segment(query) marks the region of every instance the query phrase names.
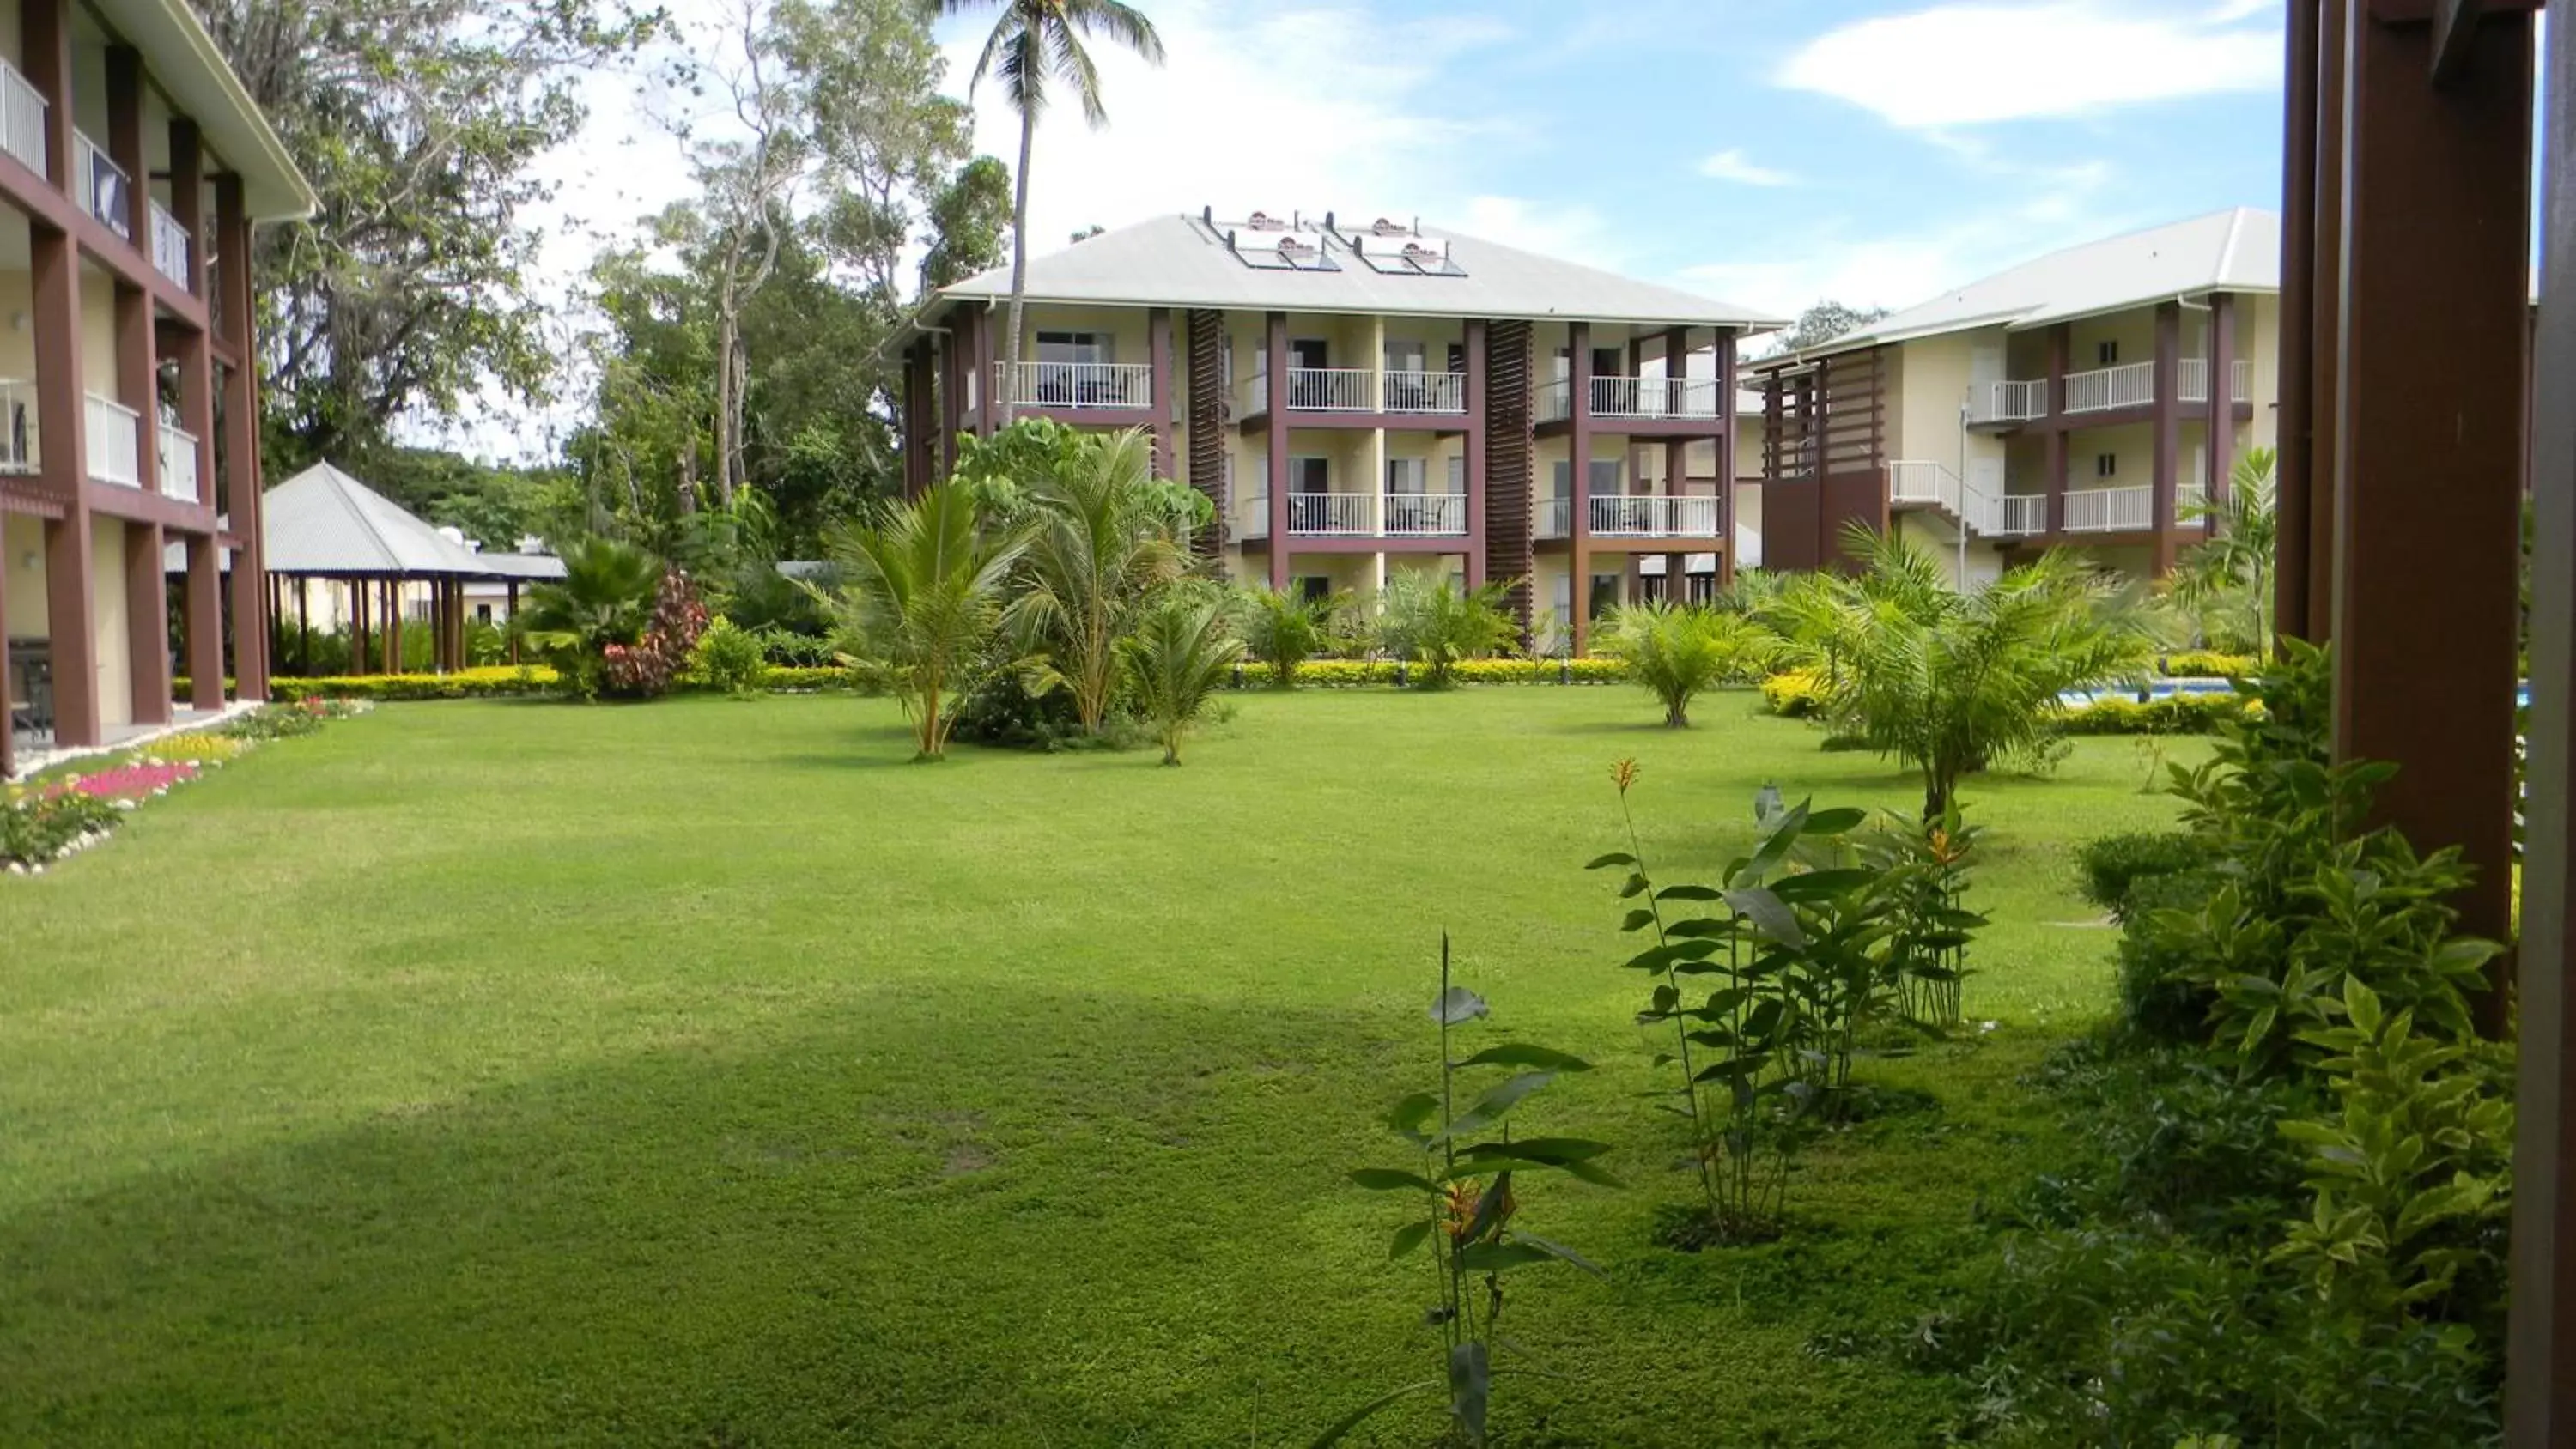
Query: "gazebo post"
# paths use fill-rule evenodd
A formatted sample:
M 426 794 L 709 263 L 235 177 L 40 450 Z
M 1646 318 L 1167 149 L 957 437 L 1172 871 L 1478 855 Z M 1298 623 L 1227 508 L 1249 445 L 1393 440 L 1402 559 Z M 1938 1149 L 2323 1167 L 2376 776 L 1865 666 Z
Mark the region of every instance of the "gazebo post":
M 342 586 L 347 594 L 348 663 L 347 672 L 353 675 L 369 673 L 367 597 L 365 587 L 360 580 L 352 577 L 342 580 Z
M 387 580 L 386 587 L 388 597 L 387 618 L 387 649 L 385 674 L 399 674 L 404 671 L 405 661 L 403 642 L 404 581 L 398 576 Z
M 520 663 L 520 648 L 518 622 L 519 584 L 515 576 L 506 582 L 506 607 L 507 617 L 504 622 L 505 632 L 508 643 L 509 661 L 514 667 Z
M 298 634 L 298 672 L 309 678 L 312 674 L 310 648 L 309 599 L 309 579 L 299 574 L 296 579 Z

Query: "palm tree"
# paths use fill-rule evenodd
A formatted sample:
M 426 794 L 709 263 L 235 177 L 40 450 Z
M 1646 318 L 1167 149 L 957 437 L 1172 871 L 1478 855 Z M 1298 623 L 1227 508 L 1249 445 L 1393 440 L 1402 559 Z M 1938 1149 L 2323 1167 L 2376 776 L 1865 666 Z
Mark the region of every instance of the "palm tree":
M 1044 651 L 1045 665 L 1035 680 L 1039 691 L 1059 685 L 1069 689 L 1084 733 L 1096 735 L 1116 693 L 1122 659 L 1117 646 L 1146 597 L 1187 568 L 1189 516 L 1175 504 L 1172 486 L 1151 479 L 1149 438 L 1142 430 L 1134 429 L 1071 450 L 1029 488 L 1031 535 L 1020 568 L 1022 590 L 1009 607 L 1007 622 L 1018 637 Z
M 1407 571 L 1394 577 L 1386 591 L 1377 635 L 1382 648 L 1397 659 L 1423 665 L 1422 687 L 1436 689 L 1453 683 L 1456 663 L 1468 658 L 1491 656 L 1510 647 L 1518 639 L 1519 629 L 1509 610 L 1509 583 L 1497 581 L 1469 590 L 1445 578 L 1434 583 L 1423 571 Z
M 1616 610 L 1605 622 L 1603 652 L 1626 663 L 1630 677 L 1650 691 L 1665 706 L 1667 727 L 1687 727 L 1689 702 L 1697 694 L 1720 683 L 1743 679 L 1769 662 L 1780 648 L 1775 635 L 1743 615 L 1706 606 L 1654 601 Z
M 1057 80 L 1073 88 L 1091 127 L 1107 123 L 1094 62 L 1083 41 L 1094 34 L 1103 35 L 1158 65 L 1165 59 L 1163 46 L 1149 18 L 1120 0 L 998 0 L 1001 11 L 980 55 L 970 83 L 970 92 L 990 74 L 997 75 L 1021 124 L 1015 186 L 1009 319 L 1011 363 L 1021 361 L 1025 289 L 1029 178 L 1035 125 L 1049 101 L 1049 83 Z M 978 10 L 995 0 L 922 0 L 932 17 Z M 1011 393 L 1003 393 L 1003 422 L 1011 419 Z
M 1311 599 L 1296 591 L 1254 587 L 1241 591 L 1238 611 L 1239 625 L 1249 655 L 1272 666 L 1274 684 L 1281 689 L 1293 688 L 1298 667 L 1326 647 L 1335 615 L 1348 603 L 1345 594 Z
M 2229 494 L 2225 500 L 2187 505 L 2182 516 L 2206 520 L 2213 531 L 2208 539 L 2186 550 L 2174 570 L 2173 590 L 2177 598 L 2194 603 L 2223 603 L 2241 593 L 2252 651 L 2267 658 L 2271 653 L 2273 596 L 2268 579 L 2279 541 L 2275 503 L 2274 450 L 2255 447 L 2238 459 L 2231 470 Z
M 567 682 L 585 699 L 597 696 L 601 665 L 608 645 L 635 645 L 650 624 L 665 565 L 645 549 L 600 536 L 582 540 L 563 552 L 564 579 L 533 586 L 517 622 L 527 643 L 551 656 Z
M 943 482 L 876 522 L 843 524 L 826 537 L 827 551 L 846 581 L 835 595 L 822 596 L 838 615 L 849 654 L 885 667 L 914 723 L 920 760 L 940 759 L 954 718 L 947 704 L 997 668 L 991 647 L 1000 633 L 1005 583 L 1026 542 L 1022 536 L 985 527 L 967 489 Z
M 1120 645 L 1134 679 L 1137 702 L 1165 749 L 1163 765 L 1180 765 L 1179 744 L 1213 692 L 1219 687 L 1243 653 L 1243 644 L 1230 633 L 1220 601 L 1192 592 L 1177 592 L 1146 612 L 1133 634 Z

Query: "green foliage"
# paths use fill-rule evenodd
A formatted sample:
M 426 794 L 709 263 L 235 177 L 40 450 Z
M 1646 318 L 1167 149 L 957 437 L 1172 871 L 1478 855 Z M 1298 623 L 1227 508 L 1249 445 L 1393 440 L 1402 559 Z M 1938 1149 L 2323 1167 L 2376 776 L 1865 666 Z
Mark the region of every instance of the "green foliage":
M 1602 684 L 1622 682 L 1628 677 L 1624 663 L 1608 658 L 1491 658 L 1459 660 L 1453 667 L 1452 679 L 1455 684 Z M 1394 660 L 1326 658 L 1306 661 L 1294 670 L 1296 680 L 1305 687 L 1344 688 L 1398 684 L 1398 664 Z M 1276 686 L 1277 672 L 1273 666 L 1255 661 L 1243 665 L 1243 682 L 1250 687 Z
M 108 832 L 119 822 L 122 813 L 112 801 L 76 790 L 65 789 L 52 791 L 10 792 L 9 798 L 0 798 L 0 865 L 13 873 L 38 870 L 78 849 L 85 839 Z
M 2202 519 L 2211 531 L 2209 538 L 2186 549 L 2178 560 L 2170 584 L 2175 598 L 2188 605 L 2220 606 L 2237 620 L 2230 634 L 2242 649 L 2260 658 L 2272 650 L 2274 593 L 2269 573 L 2279 545 L 2274 478 L 2275 456 L 2273 449 L 2257 447 L 2238 458 L 2233 466 L 2227 498 L 2186 508 L 2184 517 Z
M 1667 727 L 1687 727 L 1689 703 L 1697 694 L 1721 684 L 1756 679 L 1780 647 L 1775 637 L 1748 618 L 1709 607 L 1657 601 L 1618 609 L 1603 624 L 1598 644 L 1602 652 L 1626 664 L 1630 679 L 1647 689 L 1664 707 Z
M 1769 675 L 1761 683 L 1760 690 L 1766 705 L 1772 713 L 1785 717 L 1800 718 L 1814 716 L 1827 700 L 1825 673 L 1821 668 L 1800 666 Z
M 607 649 L 637 645 L 650 625 L 664 571 L 662 562 L 640 548 L 598 536 L 564 549 L 565 578 L 532 586 L 518 621 L 527 643 L 545 654 L 573 692 L 584 698 L 596 697 L 603 688 Z
M 1206 591 L 1171 591 L 1144 610 L 1133 632 L 1117 641 L 1134 684 L 1137 709 L 1163 745 L 1165 766 L 1180 764 L 1180 743 L 1242 654 L 1243 644 L 1230 633 L 1222 599 Z
M 1244 639 L 1247 655 L 1269 667 L 1270 682 L 1281 689 L 1294 688 L 1300 670 L 1325 647 L 1334 616 L 1348 605 L 1344 596 L 1309 599 L 1295 591 L 1249 586 L 1237 592 L 1236 627 Z
M 2051 727 L 2059 735 L 2135 735 L 2148 736 L 2216 733 L 2242 716 L 2249 706 L 2244 698 L 2232 693 L 2170 693 L 2142 701 L 2123 695 L 2100 695 L 2084 705 L 2056 709 Z
M 1009 169 L 994 157 L 977 157 L 959 170 L 928 204 L 933 238 L 920 263 L 920 292 L 926 296 L 998 265 L 1007 258 L 1003 240 L 1012 225 L 1012 184 Z
M 754 698 L 766 688 L 769 665 L 761 637 L 718 617 L 697 640 L 691 655 L 692 674 L 712 687 L 736 698 Z
M 2129 898 L 2131 886 L 2141 878 L 2177 874 L 2207 865 L 2209 858 L 2202 847 L 2192 836 L 2176 831 L 2129 832 L 2097 838 L 2082 845 L 2076 853 L 2076 862 L 2088 900 L 2118 913 Z
M 1824 298 L 1803 311 L 1794 325 L 1782 334 L 1779 340 L 1784 349 L 1794 351 L 1823 344 L 1858 330 L 1888 316 L 1886 309 L 1877 307 L 1856 307 Z
M 2169 678 L 2240 678 L 2256 673 L 2264 662 L 2263 656 L 2198 650 L 2169 652 L 2159 657 L 2158 671 Z
M 949 707 L 953 696 L 972 691 L 984 676 L 1013 665 L 995 657 L 994 645 L 1002 633 L 1006 582 L 1025 545 L 1024 534 L 986 527 L 966 486 L 953 481 L 935 486 L 912 502 L 889 511 L 881 523 L 846 525 L 832 534 L 829 551 L 846 582 L 829 599 L 841 623 L 845 651 L 854 659 L 883 671 L 914 721 L 918 759 L 941 758 L 952 723 Z
M 1419 668 L 1418 686 L 1430 689 L 1446 688 L 1458 681 L 1461 663 L 1506 652 L 1517 636 L 1517 627 L 1509 610 L 1508 584 L 1495 581 L 1470 590 L 1445 577 L 1435 580 L 1423 571 L 1407 570 L 1391 580 L 1381 607 L 1379 630 L 1380 645 L 1389 656 Z
M 1589 1071 L 1590 1063 L 1560 1051 L 1519 1042 L 1498 1042 L 1461 1058 L 1451 1044 L 1453 1034 L 1491 1015 L 1487 1000 L 1467 987 L 1452 985 L 1448 937 L 1442 934 L 1440 989 L 1427 1014 L 1438 1029 L 1439 1090 L 1414 1093 L 1395 1104 L 1385 1122 L 1415 1152 L 1413 1169 L 1357 1168 L 1348 1175 L 1362 1189 L 1403 1194 L 1417 1203 L 1391 1237 L 1389 1259 L 1402 1260 L 1429 1249 L 1442 1293 L 1421 1319 L 1441 1331 L 1440 1375 L 1390 1392 L 1343 1416 L 1313 1441 L 1317 1449 L 1338 1443 L 1361 1423 L 1410 1396 L 1447 1387 L 1451 1433 L 1470 1447 L 1486 1444 L 1495 1355 L 1512 1344 L 1500 1336 L 1504 1275 L 1534 1265 L 1563 1262 L 1600 1277 L 1600 1271 L 1577 1253 L 1522 1229 L 1515 1181 L 1557 1171 L 1602 1186 L 1618 1184 L 1598 1163 L 1610 1144 L 1568 1137 L 1514 1137 L 1508 1118 L 1521 1103 L 1565 1073 Z M 1476 1093 L 1462 1112 L 1455 1104 Z

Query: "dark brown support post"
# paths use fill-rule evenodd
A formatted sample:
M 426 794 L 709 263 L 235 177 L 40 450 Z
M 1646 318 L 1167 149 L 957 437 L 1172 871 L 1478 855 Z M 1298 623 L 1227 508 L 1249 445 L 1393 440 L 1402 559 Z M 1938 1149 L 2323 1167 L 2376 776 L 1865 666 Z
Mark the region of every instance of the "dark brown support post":
M 2507 1442 L 2516 1449 L 2542 1449 L 2576 1440 L 2576 1137 L 2576 1060 L 2576 993 L 2569 989 L 2576 958 L 2576 753 L 2576 427 L 2576 159 L 2552 146 L 2546 159 L 2541 298 L 2533 383 L 2531 619 L 2527 798 L 2519 968 L 2518 1077 L 2506 1384 Z M 2576 132 L 2576 37 L 2563 14 L 2548 30 L 2546 135 L 2565 137 Z
M 405 672 L 405 657 L 402 639 L 404 623 L 404 582 L 400 577 L 386 581 L 386 641 L 385 674 L 399 674 Z
M 2064 425 L 2067 396 L 2066 381 L 2072 347 L 2070 323 L 2060 322 L 2051 326 L 2048 336 L 2047 404 L 2050 424 L 2043 438 L 2043 479 L 2046 496 L 2046 527 L 2049 537 L 2061 536 L 2065 529 L 2070 439 Z
M 196 122 L 181 116 L 168 122 L 170 213 L 189 239 L 185 286 L 192 295 L 205 298 L 206 252 L 204 233 L 204 181 L 203 150 Z
M 2152 573 L 2159 578 L 2174 567 L 2179 544 L 2176 501 L 2181 449 L 2179 388 L 2180 338 L 2180 302 L 2167 300 L 2154 309 L 2154 356 L 2151 373 L 2153 392 L 2151 408 L 2152 457 L 2151 526 L 2154 530 Z
M 2311 639 L 2308 532 L 2312 493 L 2311 444 L 2318 194 L 2319 72 L 2319 13 L 2331 0 L 2287 0 L 2280 281 L 2277 321 L 2276 521 L 2279 540 L 2275 590 L 2275 625 L 2282 635 Z
M 106 108 L 108 116 L 108 157 L 127 176 L 125 236 L 148 254 L 150 240 L 148 191 L 142 144 L 143 68 L 139 52 L 127 45 L 111 44 L 105 50 Z
M 1288 480 L 1287 375 L 1288 347 L 1286 313 L 1272 310 L 1265 317 L 1266 398 L 1265 439 L 1267 467 L 1268 567 L 1271 588 L 1285 591 L 1290 579 Z
M 2456 899 L 2462 931 L 2497 940 L 2510 938 L 2519 534 L 2526 425 L 2523 355 L 2528 331 L 2533 16 L 2498 12 L 2479 25 L 2454 86 L 2433 86 L 2431 27 L 2356 14 L 2345 46 L 2344 233 L 2335 327 L 2341 364 L 2332 429 L 2334 496 L 2335 753 L 2340 760 L 2390 760 L 2401 767 L 2377 795 L 2376 819 L 2400 827 L 2419 850 L 2460 846 L 2479 879 Z M 2507 1019 L 2502 961 L 2495 990 L 2480 1001 L 2482 1028 L 2500 1035 Z M 2438 587 L 2402 588 L 2404 579 L 2438 580 Z
M 1589 520 L 1589 471 L 1592 440 L 1592 362 L 1589 322 L 1577 321 L 1569 324 L 1568 431 L 1570 498 L 1568 528 L 1568 550 L 1571 653 L 1578 658 L 1587 654 L 1590 628 L 1591 556 Z
M 28 225 L 35 338 L 40 486 L 62 503 L 63 517 L 45 523 L 47 599 L 56 741 L 65 746 L 90 746 L 102 742 L 96 668 L 92 528 L 86 492 L 85 399 L 78 251 L 70 235 L 47 227 L 31 217 Z
M 1531 638 L 1536 616 L 1535 579 L 1535 454 L 1532 418 L 1533 325 L 1525 320 L 1485 320 L 1485 359 L 1483 400 L 1484 477 L 1487 494 L 1485 543 L 1489 578 L 1498 574 L 1507 584 L 1511 608 L 1525 643 Z
M 519 611 L 519 581 L 514 578 L 505 583 L 506 595 L 505 605 L 507 616 L 505 623 L 510 663 L 515 666 L 521 662 L 519 622 L 516 617 Z
M 141 492 L 157 497 L 161 489 L 158 454 L 159 418 L 154 308 L 149 292 L 121 281 L 115 287 L 116 348 L 119 401 L 138 415 L 135 422 L 136 472 Z
M 309 608 L 310 578 L 298 574 L 295 578 L 298 637 L 296 654 L 297 672 L 308 678 L 313 676 Z
M 124 569 L 132 723 L 154 726 L 170 722 L 172 693 L 166 581 L 162 533 L 159 525 L 127 519 L 124 523 Z
M 1173 419 L 1173 339 L 1171 310 L 1156 306 L 1148 311 L 1148 346 L 1151 378 L 1149 403 L 1152 409 L 1153 473 L 1159 479 L 1176 480 L 1182 477 L 1175 451 Z
M 49 177 L 56 186 L 77 192 L 73 179 L 75 114 L 72 74 L 72 0 L 22 0 L 20 23 L 24 73 L 34 90 L 47 101 L 45 155 Z
M 5 781 L 15 774 L 14 720 L 10 700 L 11 681 L 6 658 L 5 646 L 8 636 L 6 624 L 6 605 L 9 562 L 6 547 L 0 547 L 0 781 Z
M 2235 410 L 2238 400 L 2234 393 L 2232 366 L 2236 352 L 2236 309 L 2234 296 L 2220 292 L 2212 297 L 2207 420 L 2205 424 L 2205 449 L 2209 468 L 2204 482 L 2206 498 L 2212 509 L 2226 501 L 2235 457 Z M 2214 515 L 2206 528 L 2215 531 Z
M 189 666 L 191 708 L 204 711 L 220 710 L 224 704 L 224 673 L 221 614 L 221 568 L 218 544 L 211 533 L 186 535 L 184 546 L 186 569 L 183 607 Z
M 913 343 L 903 350 L 899 386 L 899 437 L 903 461 L 903 492 L 907 499 L 918 496 L 922 486 L 922 455 L 923 433 L 919 391 L 919 343 Z
M 1468 588 L 1479 588 L 1487 581 L 1489 561 L 1487 432 L 1489 411 L 1487 367 L 1489 351 L 1488 325 L 1483 318 L 1470 318 L 1463 323 L 1464 398 L 1466 430 L 1461 442 L 1466 499 L 1467 542 L 1465 568 Z
M 1681 413 L 1687 396 L 1689 348 L 1689 329 L 1685 326 L 1666 329 L 1663 342 L 1667 391 L 1674 412 Z M 1677 437 L 1667 440 L 1664 449 L 1664 495 L 1676 499 L 1687 495 L 1689 440 Z M 1679 603 L 1683 593 L 1681 568 L 1677 562 L 1668 567 L 1666 583 L 1668 599 Z M 1677 517 L 1678 511 L 1674 504 L 1665 504 Z
M 1732 586 L 1736 564 L 1736 452 L 1739 440 L 1737 406 L 1739 383 L 1736 334 L 1733 328 L 1718 328 L 1715 334 L 1717 401 L 1722 428 L 1717 442 L 1714 468 L 1719 539 L 1713 587 L 1722 590 Z
M 939 380 L 937 410 L 939 421 L 939 478 L 953 477 L 957 457 L 958 439 L 965 426 L 961 371 L 961 339 L 956 329 L 961 325 L 963 309 L 953 309 L 949 329 L 937 341 Z
M 231 577 L 236 689 L 237 700 L 265 701 L 269 696 L 268 623 L 263 585 L 265 565 L 256 355 L 251 334 L 253 307 L 250 266 L 252 227 L 245 209 L 240 177 L 228 174 L 216 179 L 217 245 L 225 264 L 221 269 L 221 314 L 226 336 L 243 365 L 228 369 L 224 381 L 224 506 L 237 541 Z
M 2311 294 L 2309 328 L 2308 474 L 2306 555 L 2308 641 L 2330 643 L 2337 625 L 2335 586 L 2339 504 L 2336 481 L 2342 439 L 2337 424 L 2343 358 L 2339 303 L 2335 291 L 2345 276 L 2346 221 L 2344 195 L 2347 152 L 2346 58 L 2350 0 L 2324 0 L 2320 7 L 2316 184 L 2311 271 L 2316 290 Z
M 980 311 L 971 309 L 965 314 L 972 320 L 974 345 L 972 360 L 975 370 L 976 432 L 979 437 L 990 437 L 1009 413 L 997 397 L 1002 387 L 996 363 L 993 313 L 989 306 Z

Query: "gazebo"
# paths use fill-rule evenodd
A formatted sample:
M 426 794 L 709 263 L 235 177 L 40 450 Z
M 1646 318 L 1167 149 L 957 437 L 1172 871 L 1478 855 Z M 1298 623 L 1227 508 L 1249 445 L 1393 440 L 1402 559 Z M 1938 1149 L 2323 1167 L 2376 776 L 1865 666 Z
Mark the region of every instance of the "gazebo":
M 264 553 L 271 614 L 282 635 L 291 626 L 296 671 L 307 673 L 316 581 L 324 586 L 324 626 L 343 625 L 350 631 L 353 669 L 398 673 L 402 667 L 402 636 L 407 612 L 426 624 L 436 641 L 432 665 L 440 674 L 465 668 L 464 584 L 474 580 L 507 583 L 514 611 L 518 587 L 528 581 L 563 577 L 561 560 L 540 555 L 482 554 L 458 543 L 328 461 L 316 463 L 263 494 Z

